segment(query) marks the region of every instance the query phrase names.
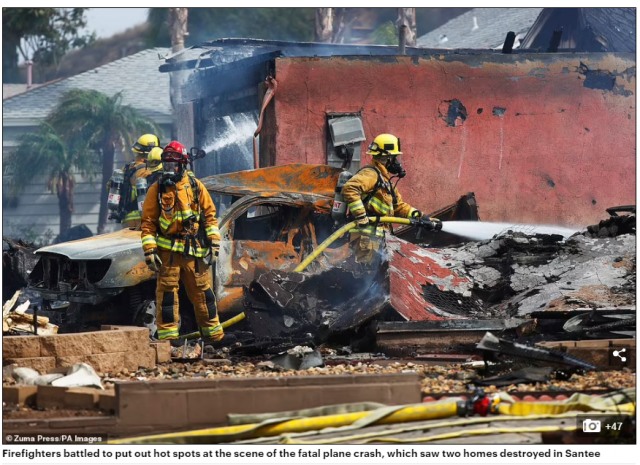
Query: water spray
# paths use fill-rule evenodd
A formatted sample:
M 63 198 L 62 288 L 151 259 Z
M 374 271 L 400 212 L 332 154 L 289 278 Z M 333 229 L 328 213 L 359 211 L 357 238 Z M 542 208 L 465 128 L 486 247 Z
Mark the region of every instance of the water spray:
M 502 235 L 510 231 L 523 233 L 527 235 L 546 234 L 562 235 L 565 240 L 579 230 L 553 225 L 542 225 L 520 224 L 496 222 L 460 221 L 446 221 L 442 223 L 442 231 L 459 236 L 478 241 L 490 239 L 497 235 Z

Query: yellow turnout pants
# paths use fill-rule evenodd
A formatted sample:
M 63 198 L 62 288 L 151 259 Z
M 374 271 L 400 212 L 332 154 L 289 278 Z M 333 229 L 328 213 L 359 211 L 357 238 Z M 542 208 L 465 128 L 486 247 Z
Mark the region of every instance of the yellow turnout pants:
M 180 280 L 181 281 L 194 308 L 197 322 L 202 336 L 218 342 L 225 336 L 219 321 L 215 296 L 211 287 L 211 275 L 208 267 L 200 260 L 198 273 L 195 269 L 196 258 L 192 256 L 185 256 L 180 253 L 174 253 L 171 263 L 171 251 L 158 248 L 157 252 L 163 263 L 159 272 L 157 284 L 157 323 L 159 339 L 175 339 L 179 337 L 178 325 L 179 319 L 179 306 L 178 293 Z

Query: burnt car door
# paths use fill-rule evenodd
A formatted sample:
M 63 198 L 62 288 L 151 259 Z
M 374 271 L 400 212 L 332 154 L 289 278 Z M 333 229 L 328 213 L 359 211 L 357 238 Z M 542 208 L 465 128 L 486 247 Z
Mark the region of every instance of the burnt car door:
M 220 224 L 222 240 L 220 254 L 215 271 L 215 283 L 220 313 L 242 311 L 243 287 L 248 286 L 264 271 L 273 270 L 292 271 L 315 246 L 314 207 L 312 203 L 308 203 L 279 194 L 245 197 L 234 204 L 226 213 Z

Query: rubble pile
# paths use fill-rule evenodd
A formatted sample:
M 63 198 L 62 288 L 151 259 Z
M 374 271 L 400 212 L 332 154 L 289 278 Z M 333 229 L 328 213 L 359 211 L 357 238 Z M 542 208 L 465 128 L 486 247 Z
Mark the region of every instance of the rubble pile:
M 630 215 L 618 216 L 616 215 L 604 220 L 600 221 L 598 225 L 589 225 L 583 235 L 590 237 L 615 237 L 619 235 L 630 234 L 635 234 L 636 224 L 636 219 L 635 215 Z
M 490 240 L 465 244 L 460 246 L 433 250 L 446 261 L 451 270 L 462 276 L 468 276 L 473 282 L 473 294 L 476 299 L 483 302 L 485 312 L 506 317 L 526 316 L 536 311 L 600 307 L 635 306 L 635 229 L 630 233 L 610 237 L 599 233 L 596 238 L 588 229 L 564 241 L 561 235 L 537 235 L 531 236 L 518 232 L 510 232 Z M 597 231 L 605 229 L 609 232 L 627 230 L 620 227 L 621 220 L 608 223 Z M 624 224 L 629 226 L 629 219 Z
M 24 334 L 35 334 L 37 328 L 37 335 L 52 335 L 58 333 L 58 327 L 50 322 L 48 317 L 35 315 L 27 313 L 31 302 L 27 300 L 16 306 L 20 296 L 20 291 L 16 291 L 13 297 L 3 305 L 3 333 Z
M 29 275 L 38 261 L 38 257 L 34 253 L 37 248 L 34 244 L 19 240 L 3 237 L 3 295 L 6 298 L 15 294 L 15 292 L 23 288 L 27 285 Z

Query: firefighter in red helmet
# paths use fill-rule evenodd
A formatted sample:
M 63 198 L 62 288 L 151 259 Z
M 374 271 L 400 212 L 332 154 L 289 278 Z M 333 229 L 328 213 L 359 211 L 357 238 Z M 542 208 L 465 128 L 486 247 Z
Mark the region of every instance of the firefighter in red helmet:
M 215 296 L 211 284 L 209 264 L 217 258 L 220 245 L 220 238 L 215 206 L 207 190 L 201 182 L 187 172 L 188 156 L 186 147 L 174 140 L 162 150 L 162 172 L 157 182 L 149 187 L 143 208 L 141 239 L 147 265 L 152 270 L 158 272 L 157 291 L 157 316 L 158 338 L 162 340 L 174 340 L 179 338 L 178 324 L 179 316 L 178 290 L 181 279 L 189 298 L 193 304 L 198 325 L 203 338 L 212 341 L 220 341 L 224 335 L 218 316 Z

